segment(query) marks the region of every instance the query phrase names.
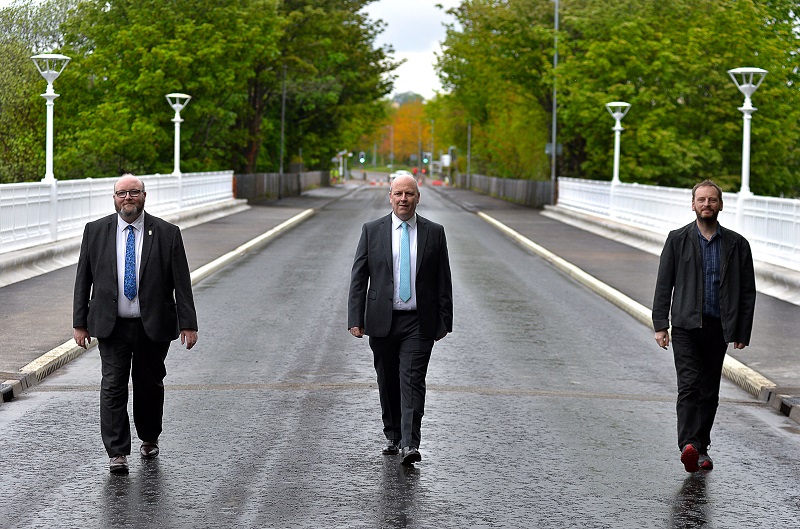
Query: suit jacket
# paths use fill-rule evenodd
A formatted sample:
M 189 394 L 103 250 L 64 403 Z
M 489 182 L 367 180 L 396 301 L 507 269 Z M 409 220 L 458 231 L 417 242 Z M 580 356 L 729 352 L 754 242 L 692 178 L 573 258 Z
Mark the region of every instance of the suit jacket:
M 673 327 L 695 329 L 703 327 L 704 271 L 700 244 L 698 238 L 696 221 L 669 233 L 661 254 L 652 312 L 654 330 L 667 329 L 670 325 L 670 313 Z M 738 233 L 720 226 L 720 250 L 721 264 L 719 294 L 721 322 L 725 341 L 749 344 L 753 325 L 756 296 L 756 289 L 753 259 L 748 241 Z
M 178 227 L 152 215 L 145 214 L 138 289 L 141 318 L 147 337 L 154 341 L 171 341 L 178 337 L 181 329 L 197 330 L 197 320 L 191 285 L 191 278 L 181 234 Z M 81 247 L 74 290 L 73 327 L 87 327 L 91 335 L 101 339 L 109 337 L 114 328 L 118 312 L 117 305 L 118 293 L 116 245 L 117 239 L 118 214 L 111 215 L 86 224 Z
M 351 277 L 348 306 L 348 328 L 362 327 L 367 335 L 378 338 L 388 336 L 391 327 L 393 304 L 392 220 L 390 215 L 364 224 L 356 252 Z M 444 227 L 417 215 L 417 251 L 415 284 L 418 316 L 421 334 L 424 339 L 435 339 L 452 330 L 453 309 L 451 273 Z

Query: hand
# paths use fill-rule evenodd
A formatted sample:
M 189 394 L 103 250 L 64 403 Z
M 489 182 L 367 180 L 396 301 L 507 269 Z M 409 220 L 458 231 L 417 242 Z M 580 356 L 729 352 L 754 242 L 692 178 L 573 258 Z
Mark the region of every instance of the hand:
M 181 344 L 185 344 L 187 350 L 191 349 L 195 345 L 197 341 L 198 337 L 197 331 L 192 329 L 182 329 L 180 333 Z
M 661 348 L 666 350 L 669 344 L 669 336 L 668 329 L 664 329 L 655 332 L 655 341 Z
M 91 343 L 91 338 L 87 328 L 83 327 L 75 327 L 73 330 L 73 337 L 77 345 L 85 349 L 88 349 L 88 347 Z
M 361 327 L 351 327 L 349 330 L 351 334 L 352 335 L 357 338 L 362 338 L 364 335 L 363 328 Z
M 739 342 L 734 342 L 734 349 L 744 349 L 746 346 L 746 344 Z

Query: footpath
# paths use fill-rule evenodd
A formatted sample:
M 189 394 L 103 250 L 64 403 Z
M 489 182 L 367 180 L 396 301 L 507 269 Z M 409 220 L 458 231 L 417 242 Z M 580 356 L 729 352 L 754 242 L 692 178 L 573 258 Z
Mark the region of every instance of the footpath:
M 623 236 L 607 231 L 581 229 L 556 209 L 535 210 L 459 188 L 424 186 L 422 193 L 437 193 L 468 211 L 478 215 L 508 237 L 613 303 L 651 330 L 650 311 L 658 263 L 652 239 Z M 0 349 L 0 403 L 9 401 L 26 389 L 35 385 L 56 369 L 85 352 L 71 341 L 72 292 L 75 274 L 75 263 L 0 287 L 0 339 L 3 345 Z M 311 216 L 326 205 L 358 189 L 363 181 L 313 190 L 300 196 L 242 209 L 241 204 L 228 215 L 217 212 L 210 221 L 185 227 L 180 221 L 193 281 L 198 281 L 249 252 L 267 244 L 275 237 Z M 798 350 L 794 337 L 800 324 L 800 306 L 759 292 L 751 347 L 736 351 L 729 349 L 724 375 L 742 388 L 800 423 L 800 369 L 796 358 Z M 641 354 L 665 354 L 653 341 L 653 350 Z M 52 260 L 52 253 L 42 249 L 41 260 Z M 8 273 L 0 266 L 0 274 Z

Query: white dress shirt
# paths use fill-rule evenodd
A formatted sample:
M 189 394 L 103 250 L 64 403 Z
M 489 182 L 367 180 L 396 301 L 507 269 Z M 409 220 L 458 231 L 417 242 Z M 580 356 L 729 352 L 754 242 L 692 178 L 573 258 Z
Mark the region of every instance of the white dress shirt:
M 416 310 L 417 306 L 416 295 L 416 286 L 417 238 L 417 218 L 416 214 L 407 221 L 408 225 L 410 256 L 410 272 L 411 298 L 405 302 L 400 299 L 399 291 L 400 287 L 400 241 L 402 229 L 402 221 L 392 212 L 392 248 L 393 270 L 394 289 L 393 294 L 393 310 Z
M 136 318 L 141 317 L 138 293 L 140 289 L 140 271 L 142 247 L 143 243 L 144 212 L 131 224 L 121 218 L 121 215 L 118 219 L 118 225 L 116 245 L 118 294 L 117 298 L 118 316 L 126 318 Z M 127 227 L 133 225 L 135 239 L 136 259 L 136 278 L 137 294 L 133 300 L 128 300 L 124 293 L 125 257 L 128 232 Z

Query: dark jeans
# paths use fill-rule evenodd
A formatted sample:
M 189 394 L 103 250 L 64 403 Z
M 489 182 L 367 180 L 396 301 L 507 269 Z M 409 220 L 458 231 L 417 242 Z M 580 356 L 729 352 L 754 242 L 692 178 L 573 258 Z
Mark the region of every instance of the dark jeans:
M 388 337 L 378 338 L 370 337 L 369 342 L 373 353 L 380 399 L 385 435 L 387 439 L 400 442 L 402 447 L 420 447 L 421 425 L 424 409 L 426 387 L 425 380 L 434 341 L 422 339 L 419 334 L 419 324 L 416 311 L 394 311 L 391 329 Z
M 677 417 L 678 444 L 681 451 L 686 444 L 693 443 L 701 453 L 705 453 L 711 442 L 710 434 L 718 406 L 721 372 L 728 344 L 724 340 L 720 321 L 704 318 L 704 326 L 700 329 L 692 329 L 672 328 L 672 342 L 677 376 L 678 394 L 676 407 Z
M 156 442 L 161 434 L 164 398 L 163 380 L 166 375 L 165 360 L 170 342 L 153 342 L 147 338 L 140 319 L 117 318 L 113 332 L 109 337 L 99 341 L 99 350 L 102 363 L 102 377 L 100 403 L 101 436 L 109 457 L 131 454 L 131 434 L 129 416 L 127 410 L 129 378 L 132 379 L 134 424 L 139 438 L 144 441 Z

